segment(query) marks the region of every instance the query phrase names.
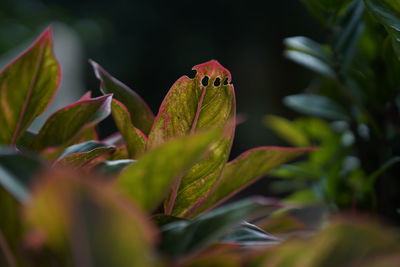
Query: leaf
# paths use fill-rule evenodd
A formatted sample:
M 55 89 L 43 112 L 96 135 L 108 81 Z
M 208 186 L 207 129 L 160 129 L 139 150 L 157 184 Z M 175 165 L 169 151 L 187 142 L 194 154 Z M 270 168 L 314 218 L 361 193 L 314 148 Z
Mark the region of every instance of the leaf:
M 178 221 L 165 225 L 161 228 L 162 236 L 162 241 L 159 247 L 161 251 L 172 257 L 178 257 L 183 255 L 188 256 L 188 254 L 204 248 L 214 242 L 218 241 L 230 231 L 234 227 L 240 224 L 241 221 L 257 213 L 266 209 L 272 209 L 273 206 L 269 206 L 253 200 L 243 200 L 238 202 L 223 206 L 204 215 L 190 221 Z
M 0 145 L 5 144 L 15 145 L 19 139 L 35 118 L 45 111 L 51 100 L 55 94 L 60 82 L 61 73 L 59 65 L 53 54 L 53 44 L 51 30 L 48 28 L 41 34 L 31 47 L 30 47 L 0 72 Z
M 392 38 L 392 41 L 394 49 L 397 54 L 398 59 L 400 60 L 400 21 L 398 5 L 395 1 L 369 0 L 365 0 L 365 3 L 368 9 L 375 17 L 380 23 L 384 25 L 386 29 Z
M 122 159 L 120 160 L 104 161 L 99 164 L 95 167 L 96 171 L 103 175 L 112 176 L 118 175 L 119 174 L 130 165 L 137 161 L 129 159 Z
M 234 230 L 223 237 L 221 241 L 231 243 L 237 243 L 243 245 L 249 245 L 253 247 L 256 244 L 261 245 L 265 245 L 276 244 L 280 241 L 275 237 L 273 235 L 269 234 L 257 226 L 253 224 L 246 222 L 242 222 L 239 227 L 235 228 Z
M 147 135 L 150 130 L 154 120 L 154 116 L 151 110 L 138 94 L 121 82 L 112 76 L 98 64 L 91 60 L 89 62 L 93 67 L 96 77 L 101 81 L 100 87 L 103 94 L 113 94 L 113 97 L 124 105 L 130 115 L 131 122 L 136 128 L 140 129 L 143 133 Z
M 116 187 L 136 202 L 141 207 L 149 211 L 154 210 L 163 198 L 174 181 L 187 170 L 200 158 L 210 145 L 219 135 L 219 131 L 212 131 L 214 132 L 200 133 L 168 142 L 150 151 L 141 157 L 136 163 L 129 166 L 116 181 Z
M 200 130 L 218 128 L 226 128 L 224 134 L 212 144 L 209 152 L 179 180 L 175 183 L 170 197 L 164 204 L 166 213 L 175 216 L 181 216 L 204 195 L 208 192 L 210 188 L 215 182 L 228 158 L 233 138 L 235 125 L 235 97 L 230 73 L 216 61 L 214 60 L 192 67 L 197 72 L 193 80 L 186 76 L 179 78 L 169 91 L 160 108 L 152 129 L 149 135 L 148 148 L 156 147 L 170 139 L 191 134 Z
M 333 67 L 334 61 L 331 55 L 321 45 L 305 37 L 300 36 L 287 38 L 283 41 L 286 47 L 285 56 L 291 60 L 315 72 L 333 79 L 337 78 Z
M 275 131 L 276 133 L 290 144 L 300 147 L 308 146 L 309 142 L 307 136 L 299 129 L 295 123 L 281 117 L 270 115 L 264 118 L 265 125 Z
M 351 120 L 346 111 L 346 110 L 328 98 L 312 94 L 305 94 L 301 94 L 286 96 L 284 100 L 285 105 L 298 112 L 308 115 L 320 117 L 328 119 L 341 120 Z
M 125 106 L 121 103 L 114 99 L 112 103 L 112 115 L 118 129 L 126 143 L 129 155 L 129 157 L 133 159 L 137 159 L 141 155 L 144 153 L 147 140 L 147 137 L 140 130 L 133 126 L 131 122 L 130 115 L 128 111 Z
M 33 176 L 43 167 L 43 163 L 39 160 L 30 156 L 18 153 L 15 151 L 3 149 L 0 149 L 0 185 L 4 188 L 13 196 L 22 203 L 26 203 L 30 199 L 30 195 L 29 188 L 32 181 Z
M 195 216 L 219 204 L 246 187 L 253 183 L 259 178 L 267 174 L 274 168 L 284 163 L 313 150 L 313 148 L 293 148 L 271 147 L 260 147 L 245 152 L 231 162 L 227 163 L 216 185 L 212 189 L 209 195 L 204 196 L 191 211 L 186 214 L 186 216 Z
M 86 142 L 70 146 L 64 152 L 57 160 L 54 164 L 61 166 L 66 166 L 81 167 L 85 165 L 94 159 L 105 154 L 106 153 L 110 153 L 114 151 L 114 147 L 103 144 L 99 142 L 93 141 Z
M 151 249 L 157 238 L 154 227 L 135 206 L 109 187 L 94 183 L 97 177 L 88 177 L 81 173 L 77 173 L 53 170 L 44 175 L 34 191 L 32 202 L 24 208 L 29 228 L 28 234 L 36 233 L 44 242 L 43 246 L 48 251 L 47 256 L 51 255 L 52 265 L 63 266 L 142 266 L 156 266 Z
M 80 133 L 89 127 L 94 126 L 109 115 L 111 111 L 110 104 L 113 97 L 110 95 L 100 97 L 76 102 L 59 110 L 50 116 L 38 133 L 33 142 L 32 147 L 35 151 L 39 151 L 47 147 L 53 147 L 65 145 L 68 145 L 70 141 Z

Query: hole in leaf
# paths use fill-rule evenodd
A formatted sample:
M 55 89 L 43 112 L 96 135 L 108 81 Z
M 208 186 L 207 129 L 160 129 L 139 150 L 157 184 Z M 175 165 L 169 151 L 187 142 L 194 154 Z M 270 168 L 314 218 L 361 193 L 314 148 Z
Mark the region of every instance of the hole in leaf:
M 220 86 L 221 82 L 221 79 L 218 77 L 217 77 L 214 82 L 214 86 L 216 87 Z
M 223 83 L 224 85 L 228 85 L 228 78 L 225 78 Z
M 209 78 L 210 77 L 206 76 L 201 80 L 203 81 L 201 81 L 203 86 L 208 86 Z

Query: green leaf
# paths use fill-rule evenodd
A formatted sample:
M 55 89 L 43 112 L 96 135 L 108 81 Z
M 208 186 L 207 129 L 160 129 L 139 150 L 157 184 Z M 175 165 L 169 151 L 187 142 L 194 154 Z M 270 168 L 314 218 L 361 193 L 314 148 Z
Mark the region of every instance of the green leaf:
M 96 77 L 101 81 L 100 87 L 103 94 L 113 94 L 114 99 L 118 100 L 120 102 L 125 106 L 131 117 L 130 118 L 133 125 L 147 135 L 149 133 L 154 120 L 154 116 L 151 110 L 138 94 L 121 82 L 112 76 L 98 64 L 90 59 L 90 62 L 94 69 Z
M 186 172 L 204 153 L 210 145 L 219 135 L 219 131 L 211 131 L 213 132 L 200 133 L 168 142 L 150 151 L 141 157 L 136 163 L 129 166 L 116 181 L 116 186 L 123 192 L 143 208 L 150 211 L 155 209 L 171 187 L 173 182 Z
M 269 115 L 264 118 L 264 122 L 267 126 L 273 130 L 281 137 L 289 143 L 295 146 L 302 147 L 310 145 L 307 136 L 299 129 L 295 123 L 288 120 L 284 118 L 272 115 Z
M 141 155 L 144 153 L 147 140 L 147 137 L 137 128 L 132 124 L 130 117 L 131 117 L 128 111 L 125 106 L 121 103 L 114 99 L 113 98 L 112 107 L 112 115 L 118 129 L 126 143 L 129 155 L 129 157 L 133 159 L 137 159 Z
M 398 59 L 400 60 L 400 27 L 399 4 L 395 1 L 385 0 L 387 1 L 377 0 L 365 0 L 365 3 L 368 9 L 377 19 L 380 23 L 384 25 L 386 29 L 392 38 L 392 41 L 394 49 L 397 54 Z
M 105 118 L 110 114 L 111 110 L 110 104 L 112 99 L 111 95 L 80 101 L 63 108 L 52 114 L 42 127 L 32 143 L 32 149 L 39 151 L 47 147 L 55 147 L 64 145 L 68 145 L 70 141 L 88 128 L 95 125 Z
M 245 152 L 231 162 L 227 163 L 216 185 L 212 189 L 209 195 L 204 196 L 191 211 L 191 212 L 186 215 L 195 216 L 219 204 L 238 192 L 251 184 L 261 177 L 267 174 L 274 168 L 284 163 L 313 150 L 313 148 L 292 148 L 270 147 L 260 147 Z
M 278 239 L 272 235 L 266 232 L 257 226 L 253 224 L 246 222 L 242 222 L 239 227 L 235 229 L 222 238 L 222 242 L 237 243 L 244 245 L 248 245 L 253 246 L 256 244 L 260 245 L 261 244 L 265 245 L 269 245 L 278 243 Z
M 334 65 L 334 61 L 332 57 L 324 47 L 317 43 L 312 40 L 305 37 L 300 36 L 298 37 L 292 37 L 284 39 L 284 43 L 286 47 L 285 56 L 291 60 L 315 72 L 328 77 L 334 79 L 336 78 L 336 74 L 333 67 Z
M 119 174 L 130 165 L 135 162 L 137 162 L 135 160 L 127 159 L 122 159 L 120 160 L 104 161 L 99 164 L 95 167 L 96 171 L 103 175 L 112 176 L 118 175 Z
M 26 203 L 30 198 L 29 187 L 35 174 L 42 168 L 43 168 L 43 164 L 38 159 L 22 154 L 18 153 L 14 151 L 4 149 L 0 149 L 0 185 L 8 191 L 12 195 L 18 200 L 22 203 Z
M 350 120 L 350 119 L 345 109 L 340 106 L 328 98 L 312 94 L 298 94 L 285 97 L 284 100 L 285 105 L 298 112 L 308 115 L 320 117 L 328 119 L 341 120 Z
M 152 248 L 155 244 L 156 234 L 154 227 L 148 220 L 146 215 L 141 212 L 131 203 L 109 187 L 94 182 L 96 177 L 88 177 L 81 173 L 73 173 L 52 170 L 41 177 L 40 184 L 34 192 L 32 202 L 24 208 L 28 227 L 31 232 L 37 233 L 44 243 L 43 245 L 49 253 L 43 255 L 51 255 L 52 264 L 64 266 L 156 266 Z
M 168 255 L 172 257 L 178 257 L 182 255 L 186 256 L 190 253 L 197 251 L 219 240 L 229 232 L 234 227 L 238 225 L 243 220 L 260 212 L 270 208 L 272 210 L 271 206 L 267 207 L 259 202 L 248 200 L 244 200 L 224 206 L 223 206 L 204 215 L 190 221 L 178 221 L 165 225 L 161 228 L 162 236 L 162 241 L 160 245 L 160 250 Z
M 148 148 L 156 147 L 170 139 L 187 135 L 204 129 L 225 128 L 225 133 L 211 145 L 211 149 L 184 177 L 176 182 L 169 199 L 165 203 L 165 212 L 170 215 L 181 216 L 204 195 L 208 193 L 209 189 L 215 182 L 228 158 L 234 133 L 235 123 L 235 97 L 230 73 L 216 61 L 214 60 L 193 67 L 197 75 L 192 79 L 186 76 L 179 78 L 169 91 L 160 108 L 149 136 Z
M 43 113 L 54 96 L 59 85 L 61 73 L 60 68 L 53 54 L 53 44 L 51 30 L 47 28 L 30 48 L 29 48 L 7 66 L 0 72 L 0 145 L 5 144 L 10 144 L 14 145 L 36 117 Z
M 57 160 L 54 164 L 61 166 L 66 166 L 81 167 L 86 164 L 104 154 L 113 152 L 115 148 L 95 141 L 86 142 L 70 146 L 64 152 Z

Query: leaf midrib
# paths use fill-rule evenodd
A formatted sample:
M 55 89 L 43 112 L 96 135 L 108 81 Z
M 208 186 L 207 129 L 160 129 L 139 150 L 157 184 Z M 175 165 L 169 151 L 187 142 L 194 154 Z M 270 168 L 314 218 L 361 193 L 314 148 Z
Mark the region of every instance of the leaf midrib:
M 38 79 L 38 73 L 43 61 L 43 56 L 46 44 L 41 44 L 39 48 L 40 48 L 37 62 L 35 66 L 34 74 L 31 81 L 30 86 L 29 85 L 27 96 L 24 101 L 21 111 L 19 115 L 18 121 L 11 141 L 11 145 L 15 145 L 19 134 L 17 133 L 20 131 L 22 124 L 23 119 L 32 96 L 33 90 L 33 89 L 37 83 Z

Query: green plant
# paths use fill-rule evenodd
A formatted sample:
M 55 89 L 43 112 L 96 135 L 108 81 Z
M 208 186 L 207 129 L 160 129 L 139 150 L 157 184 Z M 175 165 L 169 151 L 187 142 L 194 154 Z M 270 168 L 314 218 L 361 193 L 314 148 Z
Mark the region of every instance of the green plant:
M 253 201 L 242 202 L 211 212 L 205 213 L 280 164 L 308 152 L 313 148 L 293 148 L 261 147 L 246 152 L 233 161 L 227 163 L 235 127 L 235 98 L 230 73 L 215 60 L 194 67 L 197 73 L 193 79 L 183 76 L 172 86 L 155 117 L 144 101 L 136 93 L 114 78 L 96 63 L 91 61 L 105 96 L 91 98 L 90 93 L 86 94 L 77 102 L 63 108 L 51 115 L 37 134 L 28 129 L 33 120 L 45 110 L 55 93 L 60 80 L 60 68 L 53 55 L 51 33 L 48 28 L 33 45 L 5 68 L 0 75 L 1 111 L 0 116 L 1 134 L 0 173 L 2 218 L 0 222 L 2 251 L 10 263 L 26 264 L 30 256 L 41 266 L 52 263 L 85 265 L 86 261 L 105 266 L 135 263 L 145 267 L 156 259 L 150 256 L 154 227 L 147 226 L 145 212 L 156 214 L 159 225 L 178 220 L 179 228 L 167 225 L 163 232 L 165 241 L 160 245 L 161 251 L 172 257 L 196 251 L 223 237 L 231 227 L 258 211 L 271 212 L 263 205 Z M 111 113 L 119 132 L 103 141 L 98 141 L 95 126 Z M 94 254 L 80 255 L 81 237 L 79 231 L 87 232 L 86 244 Z M 186 238 L 178 235 L 189 231 L 196 235 L 175 248 L 164 244 Z M 110 255 L 102 255 L 104 249 L 108 249 L 109 244 L 118 244 Z M 29 257 L 23 257 L 25 245 L 31 248 Z M 206 214 L 191 221 L 186 219 Z M 24 216 L 19 213 L 22 208 Z
M 292 121 L 272 116 L 266 118 L 267 125 L 273 129 L 290 143 L 296 145 L 319 145 L 321 149 L 313 153 L 308 160 L 291 165 L 286 165 L 275 172 L 276 176 L 287 178 L 297 178 L 302 181 L 304 190 L 296 193 L 290 199 L 309 201 L 323 201 L 335 210 L 340 209 L 356 209 L 377 212 L 399 222 L 398 207 L 398 165 L 400 152 L 399 147 L 399 85 L 400 51 L 398 42 L 399 8 L 397 1 L 356 0 L 352 1 L 320 1 L 304 0 L 305 4 L 329 32 L 328 43 L 321 44 L 305 37 L 292 37 L 285 40 L 287 57 L 313 71 L 317 74 L 305 93 L 285 97 L 284 103 L 292 109 L 310 117 L 300 118 Z

